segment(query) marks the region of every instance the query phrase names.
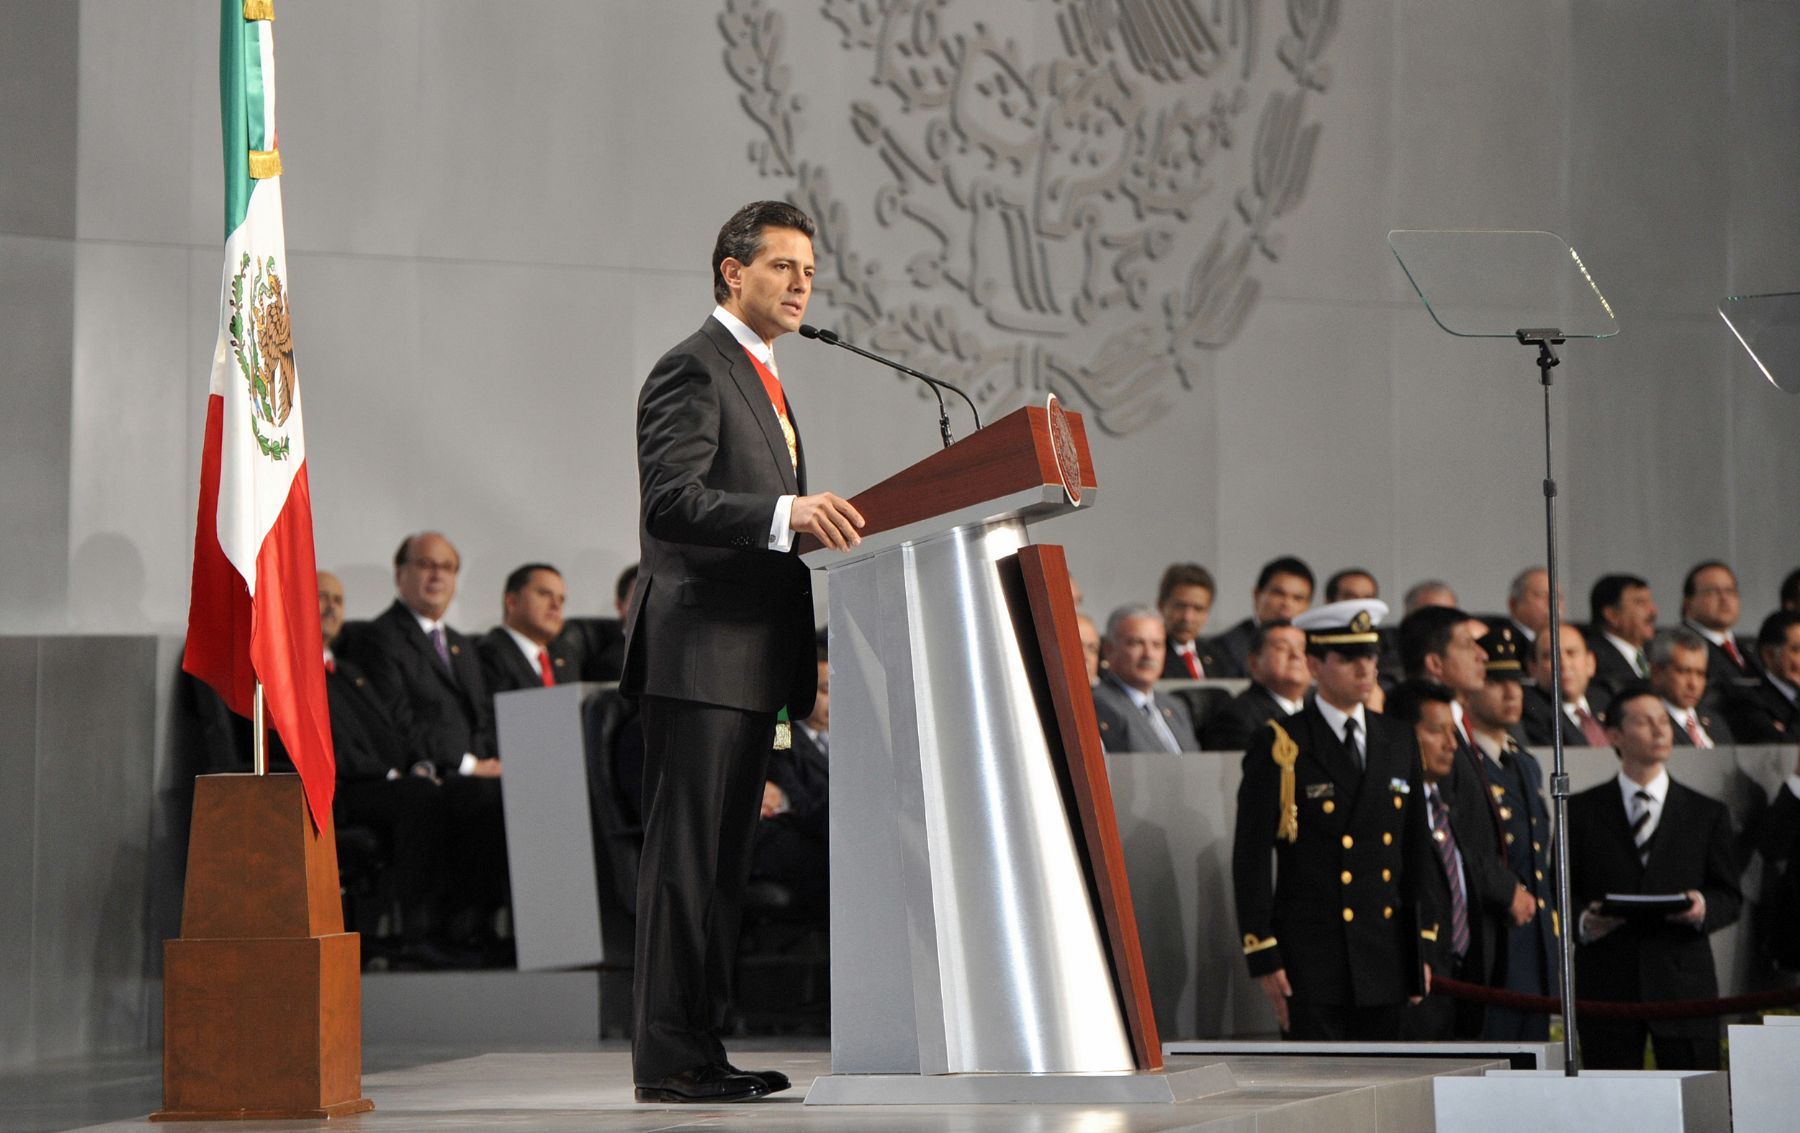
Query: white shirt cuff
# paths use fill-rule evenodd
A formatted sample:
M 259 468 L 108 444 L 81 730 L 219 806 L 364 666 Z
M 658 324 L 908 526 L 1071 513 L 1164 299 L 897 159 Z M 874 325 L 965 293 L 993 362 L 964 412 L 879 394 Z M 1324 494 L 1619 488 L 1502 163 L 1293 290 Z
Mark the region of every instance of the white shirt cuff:
M 789 551 L 793 545 L 794 533 L 790 525 L 791 508 L 796 497 L 792 495 L 784 495 L 779 498 L 774 511 L 769 534 L 768 549 L 781 552 Z
M 469 776 L 473 774 L 478 762 L 477 757 L 471 753 L 464 753 L 458 769 L 459 774 L 465 776 Z

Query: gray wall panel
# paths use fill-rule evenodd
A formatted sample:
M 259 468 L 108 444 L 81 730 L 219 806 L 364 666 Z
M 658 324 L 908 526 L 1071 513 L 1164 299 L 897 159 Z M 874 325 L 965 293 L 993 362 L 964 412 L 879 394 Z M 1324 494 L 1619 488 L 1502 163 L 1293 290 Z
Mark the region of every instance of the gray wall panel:
M 0 781 L 8 785 L 0 795 L 0 863 L 8 882 L 0 888 L 0 1017 L 8 1021 L 0 1031 L 0 1066 L 22 1065 L 35 1059 L 37 1030 L 32 1010 L 32 986 L 35 967 L 32 940 L 38 909 L 35 862 L 37 829 L 38 641 L 28 637 L 0 637 Z
M 0 177 L 0 234 L 65 238 L 75 233 L 75 201 L 68 188 L 75 183 L 79 61 L 79 7 L 72 4 L 13 5 L 7 14 L 7 34 L 0 42 L 0 108 L 0 154 L 5 155 L 5 175 Z

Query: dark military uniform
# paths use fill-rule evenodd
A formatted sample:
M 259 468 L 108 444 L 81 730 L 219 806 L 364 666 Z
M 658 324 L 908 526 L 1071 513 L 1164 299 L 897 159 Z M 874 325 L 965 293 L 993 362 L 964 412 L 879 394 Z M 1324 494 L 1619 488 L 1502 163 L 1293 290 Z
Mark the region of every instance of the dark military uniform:
M 1362 768 L 1311 699 L 1298 715 L 1257 728 L 1246 753 L 1238 799 L 1233 865 L 1237 917 L 1250 973 L 1258 977 L 1285 969 L 1292 988 L 1289 1038 L 1318 1040 L 1398 1038 L 1401 1005 L 1423 990 L 1419 940 L 1436 941 L 1439 913 L 1419 889 L 1423 871 L 1438 868 L 1429 845 L 1419 757 L 1412 729 L 1366 712 L 1366 767 Z M 1283 780 L 1291 767 L 1295 825 L 1284 831 Z
M 1502 824 L 1502 854 L 1510 871 L 1535 899 L 1539 913 L 1524 927 L 1502 920 L 1504 932 L 1494 976 L 1497 987 L 1535 995 L 1553 995 L 1559 983 L 1557 976 L 1559 919 L 1556 908 L 1551 849 L 1551 823 L 1543 792 L 1543 774 L 1534 755 L 1518 747 L 1509 735 L 1498 760 L 1482 752 L 1482 761 Z M 1482 1034 L 1484 1038 L 1524 1041 L 1548 1041 L 1548 1016 L 1542 1013 L 1524 1013 L 1501 1007 L 1489 1007 Z

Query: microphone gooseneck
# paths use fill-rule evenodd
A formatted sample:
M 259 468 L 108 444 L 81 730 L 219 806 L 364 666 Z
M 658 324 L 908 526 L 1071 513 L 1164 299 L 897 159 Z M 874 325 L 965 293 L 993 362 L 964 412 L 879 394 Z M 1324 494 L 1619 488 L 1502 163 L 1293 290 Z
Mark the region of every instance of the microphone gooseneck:
M 940 430 L 945 448 L 954 443 L 941 390 L 947 389 L 961 397 L 970 408 L 977 431 L 981 428 L 979 413 L 973 402 L 964 391 L 952 384 L 933 377 L 892 359 L 861 348 L 843 339 L 835 331 L 803 323 L 798 329 L 802 337 L 819 341 L 842 348 L 887 366 L 927 384 L 936 396 L 940 412 Z

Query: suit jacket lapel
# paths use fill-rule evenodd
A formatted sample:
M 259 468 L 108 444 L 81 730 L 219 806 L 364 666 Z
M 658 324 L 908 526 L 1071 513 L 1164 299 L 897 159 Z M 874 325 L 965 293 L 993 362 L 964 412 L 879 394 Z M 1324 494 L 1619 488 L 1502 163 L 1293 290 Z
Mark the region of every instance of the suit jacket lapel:
M 1677 785 L 1671 781 L 1663 805 L 1656 831 L 1650 842 L 1648 859 L 1644 866 L 1644 874 L 1646 881 L 1653 875 L 1660 876 L 1666 872 L 1669 856 L 1677 851 L 1671 846 L 1674 840 L 1669 832 L 1679 829 L 1684 805 Z
M 723 325 L 709 317 L 704 329 L 725 362 L 731 379 L 762 431 L 784 482 L 790 493 L 799 494 L 797 461 L 790 456 L 776 411 L 747 351 Z M 791 403 L 788 408 L 790 425 L 794 426 L 796 434 L 796 454 L 799 450 L 798 430 Z
M 441 662 L 429 637 L 420 626 L 416 617 L 404 604 L 396 601 L 393 612 L 400 626 L 403 638 L 420 654 L 428 668 L 447 686 L 457 691 L 457 679 Z M 449 633 L 446 629 L 446 648 L 450 645 Z M 452 665 L 456 655 L 452 653 Z
M 1627 861 L 1636 868 L 1641 878 L 1643 868 L 1631 829 L 1631 818 L 1623 798 L 1620 794 L 1615 780 L 1610 781 L 1611 792 L 1602 811 L 1609 829 L 1609 835 L 1622 849 Z

